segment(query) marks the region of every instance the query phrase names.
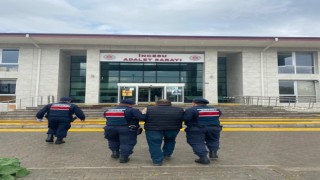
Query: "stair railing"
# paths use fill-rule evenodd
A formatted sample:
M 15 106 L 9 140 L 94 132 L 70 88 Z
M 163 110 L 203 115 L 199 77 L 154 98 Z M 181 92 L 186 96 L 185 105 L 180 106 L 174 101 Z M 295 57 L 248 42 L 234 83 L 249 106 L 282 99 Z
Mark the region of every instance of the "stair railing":
M 43 105 L 56 102 L 55 101 L 55 97 L 52 95 L 47 95 L 47 96 L 29 97 L 28 98 L 14 99 L 4 101 L 0 101 L 0 112 L 5 112 L 12 111 L 15 109 L 23 109 L 27 107 L 36 107 L 40 105 Z

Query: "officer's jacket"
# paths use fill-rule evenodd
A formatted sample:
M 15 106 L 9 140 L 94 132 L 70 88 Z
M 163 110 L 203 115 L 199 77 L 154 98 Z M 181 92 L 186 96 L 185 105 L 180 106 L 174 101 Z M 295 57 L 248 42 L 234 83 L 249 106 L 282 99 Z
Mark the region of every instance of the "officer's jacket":
M 42 119 L 45 114 L 48 119 L 49 120 L 54 119 L 58 119 L 62 120 L 71 121 L 73 117 L 72 116 L 74 113 L 79 119 L 84 120 L 85 118 L 85 116 L 83 112 L 77 105 L 68 103 L 66 102 L 60 102 L 58 103 L 48 104 L 36 114 L 36 116 L 38 119 Z
M 118 107 L 110 108 L 104 112 L 104 116 L 106 119 L 107 120 L 106 125 L 114 126 L 129 125 L 139 125 L 139 120 L 143 120 L 147 117 L 144 115 L 137 109 L 125 106 L 116 106 Z
M 206 106 L 195 106 L 186 110 L 184 116 L 185 124 L 188 126 L 208 125 L 220 125 L 219 117 L 220 117 L 222 113 L 221 113 L 220 109 L 212 107 Z

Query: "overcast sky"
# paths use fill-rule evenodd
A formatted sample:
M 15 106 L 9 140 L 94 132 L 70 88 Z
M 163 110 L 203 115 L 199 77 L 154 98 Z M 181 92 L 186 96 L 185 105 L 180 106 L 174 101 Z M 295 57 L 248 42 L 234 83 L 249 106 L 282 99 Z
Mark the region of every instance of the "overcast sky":
M 0 33 L 43 33 L 88 34 L 124 34 L 147 35 L 178 35 L 223 36 L 283 36 L 320 37 L 320 0 L 0 0 Z

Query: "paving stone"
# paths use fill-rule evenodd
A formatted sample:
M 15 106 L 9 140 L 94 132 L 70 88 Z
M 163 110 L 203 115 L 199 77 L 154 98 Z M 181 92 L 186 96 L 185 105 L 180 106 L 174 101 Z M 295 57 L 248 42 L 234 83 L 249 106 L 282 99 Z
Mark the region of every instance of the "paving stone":
M 263 180 L 302 179 L 317 179 L 320 175 L 320 155 L 317 150 L 320 149 L 320 140 L 318 132 L 223 132 L 221 135 L 221 148 L 219 152 L 219 159 L 214 161 L 209 165 L 202 165 L 194 163 L 195 156 L 186 141 L 184 132 L 180 132 L 177 139 L 176 149 L 170 161 L 165 161 L 163 166 L 158 167 L 152 166 L 144 133 L 138 137 L 138 142 L 131 157 L 131 161 L 126 164 L 122 164 L 110 157 L 111 153 L 103 136 L 103 133 L 91 132 L 71 132 L 69 133 L 65 144 L 59 145 L 45 143 L 46 134 L 39 132 L 29 132 L 25 133 L 0 133 L 0 157 L 16 157 L 22 162 L 21 166 L 28 168 L 32 174 L 20 179 L 37 179 L 41 180 L 66 179 L 76 180 L 81 179 L 170 179 L 204 180 L 211 179 Z

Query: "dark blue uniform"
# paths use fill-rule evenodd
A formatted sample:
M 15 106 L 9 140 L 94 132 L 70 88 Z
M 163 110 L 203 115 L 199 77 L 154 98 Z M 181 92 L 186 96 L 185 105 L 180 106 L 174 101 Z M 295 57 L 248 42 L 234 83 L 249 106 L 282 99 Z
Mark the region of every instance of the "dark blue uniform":
M 186 110 L 184 116 L 185 123 L 188 127 L 185 129 L 188 143 L 193 149 L 194 153 L 201 158 L 207 156 L 208 150 L 211 152 L 216 152 L 219 148 L 219 143 L 221 128 L 219 118 L 222 113 L 218 108 L 211 107 L 204 105 L 198 105 L 200 106 L 195 106 Z
M 71 123 L 73 119 L 73 114 L 75 114 L 79 119 L 84 120 L 85 120 L 85 116 L 83 112 L 77 105 L 68 103 L 66 102 L 60 102 L 58 103 L 48 104 L 36 114 L 37 119 L 42 119 L 46 113 L 46 116 L 45 116 L 48 120 L 48 129 L 49 127 L 47 134 L 52 134 L 56 136 L 59 139 L 65 138 L 67 135 L 67 133 L 71 126 Z
M 117 158 L 120 153 L 120 163 L 123 156 L 124 162 L 126 162 L 128 158 L 133 152 L 134 147 L 137 143 L 137 133 L 139 126 L 139 120 L 144 120 L 146 116 L 142 114 L 139 110 L 131 107 L 125 106 L 116 106 L 118 107 L 111 108 L 104 112 L 104 115 L 107 121 L 105 128 L 105 137 L 108 141 L 109 148 L 114 154 L 110 157 Z

